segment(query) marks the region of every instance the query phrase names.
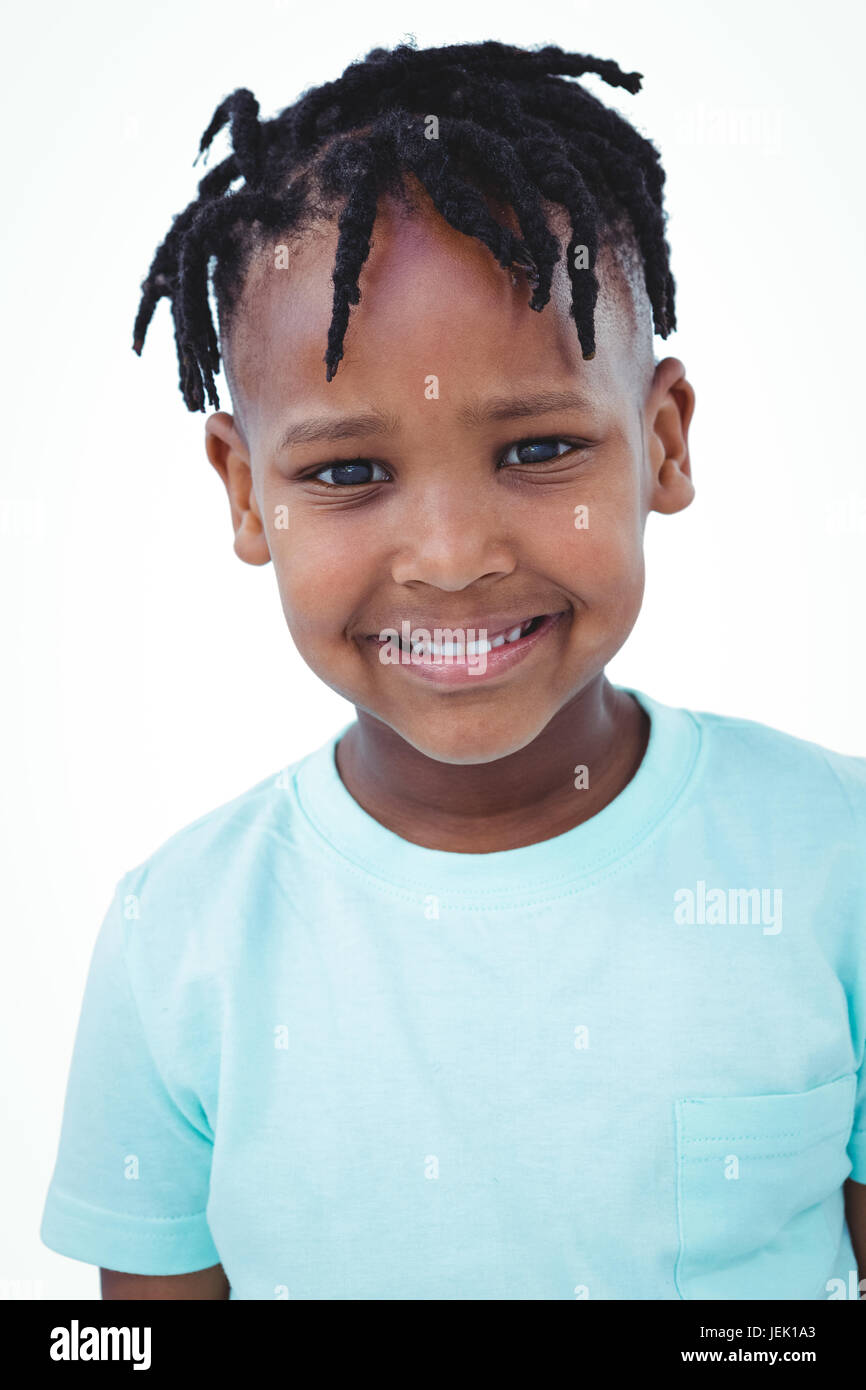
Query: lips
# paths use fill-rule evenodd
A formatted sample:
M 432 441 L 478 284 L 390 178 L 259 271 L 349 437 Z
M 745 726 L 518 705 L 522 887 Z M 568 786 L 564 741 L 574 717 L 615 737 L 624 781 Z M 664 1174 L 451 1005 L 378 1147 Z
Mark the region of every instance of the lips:
M 384 636 L 367 638 L 375 647 L 378 658 L 388 670 L 403 673 L 398 679 L 418 680 L 429 685 L 452 689 L 475 687 L 508 675 L 517 667 L 548 646 L 550 636 L 565 618 L 565 611 L 552 614 L 542 614 L 515 622 L 506 627 L 499 625 L 491 640 L 482 636 L 478 641 L 472 628 L 412 629 L 407 619 L 402 622 L 400 634 L 396 628 L 383 629 Z M 449 637 L 458 636 L 459 641 L 444 640 Z

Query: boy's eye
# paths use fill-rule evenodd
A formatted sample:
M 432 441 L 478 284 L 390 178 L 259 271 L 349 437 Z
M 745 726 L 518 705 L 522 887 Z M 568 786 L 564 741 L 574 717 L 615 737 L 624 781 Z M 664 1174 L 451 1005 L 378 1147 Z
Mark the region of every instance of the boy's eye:
M 309 475 L 329 487 L 344 487 L 368 485 L 373 482 L 388 480 L 389 475 L 382 465 L 369 459 L 359 458 L 332 463 Z M 503 465 L 516 465 L 548 462 L 580 446 L 563 439 L 553 438 L 539 438 L 526 440 L 513 444 L 500 461 Z M 515 451 L 524 457 L 508 458 Z
M 573 449 L 575 445 L 565 440 L 556 438 L 542 438 L 521 441 L 511 447 L 501 460 L 503 464 L 517 464 L 547 462 Z M 529 457 L 508 458 L 513 451 L 524 454 L 529 453 Z M 555 452 L 559 444 L 563 446 L 559 453 Z
M 358 459 L 331 464 L 311 475 L 330 486 L 349 486 L 380 481 L 388 477 L 386 470 L 378 463 L 364 459 Z M 382 476 L 374 475 L 377 468 Z M 333 474 L 329 479 L 327 474 Z

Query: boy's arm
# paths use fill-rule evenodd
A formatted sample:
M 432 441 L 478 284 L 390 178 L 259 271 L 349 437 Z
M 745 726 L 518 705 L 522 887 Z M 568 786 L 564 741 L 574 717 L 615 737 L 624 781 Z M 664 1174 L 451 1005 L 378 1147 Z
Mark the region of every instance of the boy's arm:
M 858 1280 L 866 1282 L 866 1185 L 849 1178 L 844 1184 L 846 1220 L 858 1266 Z M 866 1296 L 866 1287 L 862 1292 Z
M 228 1300 L 230 1286 L 220 1263 L 205 1269 L 175 1276 L 145 1276 L 100 1268 L 102 1300 Z

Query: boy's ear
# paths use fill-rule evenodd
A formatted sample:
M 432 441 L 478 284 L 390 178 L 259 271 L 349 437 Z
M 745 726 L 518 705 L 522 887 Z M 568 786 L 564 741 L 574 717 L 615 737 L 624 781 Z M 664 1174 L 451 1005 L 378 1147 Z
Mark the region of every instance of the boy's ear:
M 686 377 L 684 364 L 675 357 L 663 359 L 656 367 L 647 407 L 647 446 L 650 467 L 649 490 L 649 510 L 665 513 L 675 513 L 686 507 L 693 500 L 695 489 L 692 481 L 688 442 L 688 431 L 695 404 L 695 391 Z
M 205 444 L 207 457 L 222 479 L 229 497 L 233 529 L 235 534 L 234 549 L 239 558 L 250 564 L 261 565 L 268 563 L 270 556 L 266 537 L 253 487 L 248 450 L 235 425 L 233 416 L 221 411 L 213 414 L 207 419 L 205 427 Z

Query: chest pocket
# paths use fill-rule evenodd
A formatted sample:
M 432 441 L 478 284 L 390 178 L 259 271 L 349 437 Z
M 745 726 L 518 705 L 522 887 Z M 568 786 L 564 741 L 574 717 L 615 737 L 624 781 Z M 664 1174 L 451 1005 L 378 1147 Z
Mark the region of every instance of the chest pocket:
M 844 1217 L 843 1183 L 852 1167 L 845 1151 L 852 1129 L 857 1078 L 854 1072 L 818 1087 L 797 1093 L 711 1098 L 686 1098 L 675 1101 L 679 1242 L 674 1281 L 682 1299 L 823 1298 L 825 1281 L 839 1272 L 834 1268 Z

